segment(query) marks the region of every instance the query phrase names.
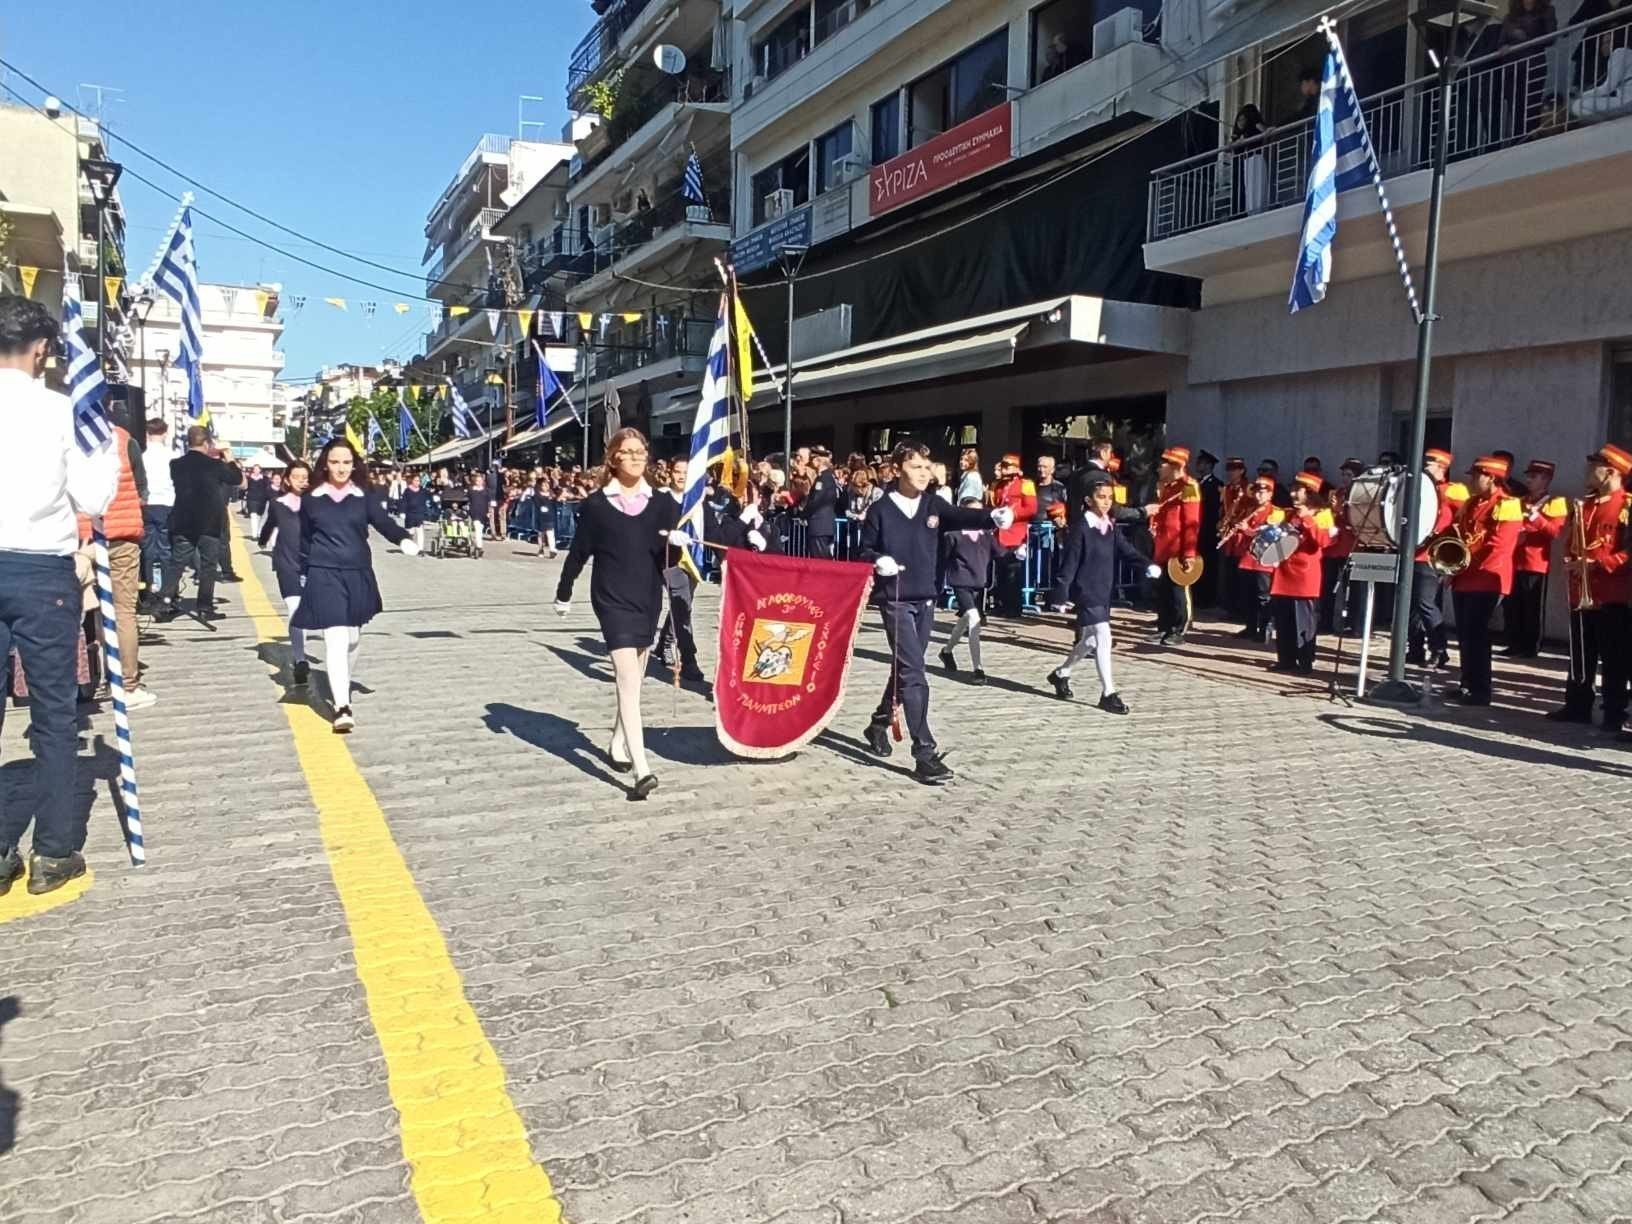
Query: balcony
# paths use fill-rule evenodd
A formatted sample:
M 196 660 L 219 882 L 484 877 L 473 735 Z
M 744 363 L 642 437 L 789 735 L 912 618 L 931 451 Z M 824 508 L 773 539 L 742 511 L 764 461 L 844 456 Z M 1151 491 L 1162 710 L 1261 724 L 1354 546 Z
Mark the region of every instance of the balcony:
M 595 347 L 589 373 L 590 380 L 606 380 L 621 388 L 642 381 L 661 383 L 664 379 L 683 378 L 702 373 L 715 324 L 713 319 L 674 317 L 671 312 L 652 311 L 645 313 L 636 333 L 628 342 Z
M 728 131 L 729 111 L 729 84 L 724 74 L 712 73 L 686 78 L 677 83 L 667 78 L 657 87 L 619 107 L 611 119 L 598 126 L 591 139 L 579 147 L 584 150 L 595 149 L 575 168 L 570 191 L 573 202 L 605 202 L 611 192 L 596 190 L 621 179 L 632 163 L 654 154 L 665 138 L 683 122 L 690 122 L 685 134 L 705 155 L 714 147 L 723 144 Z
M 457 275 L 459 266 L 469 254 L 479 249 L 481 244 L 488 241 L 505 241 L 491 232 L 492 228 L 508 211 L 501 208 L 482 208 L 457 237 L 444 244 L 443 251 L 428 274 L 426 281 L 428 296 L 436 297 L 448 280 L 455 283 L 446 286 L 456 294 L 469 288 Z
M 697 243 L 707 244 L 709 256 L 731 240 L 730 199 L 726 194 L 712 198 L 709 206 L 692 204 L 680 196 L 681 184 L 677 181 L 658 191 L 664 203 L 610 228 L 593 246 L 570 260 L 565 270 L 584 279 L 567 293 L 569 304 L 580 305 L 595 301 L 600 308 L 615 308 L 616 302 L 601 302 L 602 296 L 615 296 L 616 270 L 632 275 L 660 267 L 665 277 L 685 277 L 696 253 L 692 249 Z
M 491 309 L 503 309 L 505 304 L 503 296 L 497 293 L 479 292 L 449 305 L 467 307 L 467 312 L 456 315 L 450 312 L 436 327 L 426 334 L 426 358 L 433 357 L 444 347 L 457 341 L 467 341 L 480 345 L 490 344 L 494 337 L 488 325 L 486 312 Z
M 440 196 L 428 215 L 426 234 L 432 237 L 444 212 L 452 203 L 461 198 L 461 188 L 465 186 L 467 180 L 479 167 L 488 165 L 508 167 L 509 152 L 514 138 L 507 135 L 487 134 L 480 138 Z
M 1442 258 L 1451 261 L 1623 228 L 1632 212 L 1632 52 L 1627 51 L 1632 18 L 1621 11 L 1470 62 L 1453 83 Z M 1206 279 L 1209 302 L 1284 292 L 1301 218 L 1313 139 L 1312 119 L 1154 171 L 1149 188 L 1147 267 Z M 1408 252 L 1420 249 L 1433 155 L 1439 132 L 1440 87 L 1432 76 L 1362 100 L 1361 104 Z M 1356 223 L 1340 232 L 1339 280 L 1382 274 L 1393 262 L 1375 192 L 1368 184 L 1339 197 L 1339 221 Z
M 659 41 L 689 50 L 707 41 L 719 17 L 720 0 L 623 0 L 614 3 L 574 49 L 568 69 L 567 98 L 569 110 L 582 110 L 580 91 L 611 69 L 644 56 Z

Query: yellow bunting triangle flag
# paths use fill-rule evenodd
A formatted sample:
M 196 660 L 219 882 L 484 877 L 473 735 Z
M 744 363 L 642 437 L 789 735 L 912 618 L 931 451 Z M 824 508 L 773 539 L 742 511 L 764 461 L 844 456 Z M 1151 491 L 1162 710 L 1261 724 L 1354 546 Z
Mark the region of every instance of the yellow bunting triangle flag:
M 345 430 L 345 437 L 355 454 L 361 455 L 366 453 L 364 442 L 354 426 L 348 421 Z
M 117 306 L 119 291 L 123 283 L 123 277 L 113 276 L 104 278 L 104 284 L 108 305 Z
M 328 297 L 324 299 L 326 303 L 331 305 L 343 311 L 347 310 L 347 303 L 344 298 L 332 297 Z
M 533 318 L 535 313 L 533 310 L 523 309 L 518 309 L 517 313 L 521 331 L 523 340 L 531 336 Z
M 445 384 L 437 388 L 437 393 L 436 398 L 440 400 L 446 400 L 448 393 L 448 388 Z
M 643 316 L 641 312 L 622 312 L 620 316 L 621 321 L 627 324 L 637 323 L 641 320 Z
M 594 317 L 592 313 L 586 312 L 579 312 L 576 317 L 579 325 L 581 329 L 587 331 L 592 327 Z
M 270 301 L 270 294 L 264 290 L 256 290 L 255 295 L 257 315 L 264 316 Z
M 40 269 L 37 267 L 19 266 L 18 270 L 25 297 L 31 298 Z
M 466 306 L 453 306 L 448 309 L 449 316 L 454 317 L 460 317 L 470 313 L 472 307 Z
M 400 302 L 394 304 L 393 309 L 399 315 L 407 313 L 411 308 L 410 304 Z

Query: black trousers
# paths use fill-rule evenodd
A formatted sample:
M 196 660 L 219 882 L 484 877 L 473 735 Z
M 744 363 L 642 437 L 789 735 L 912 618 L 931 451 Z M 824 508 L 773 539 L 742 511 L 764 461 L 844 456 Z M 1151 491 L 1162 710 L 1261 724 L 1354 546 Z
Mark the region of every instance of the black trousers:
M 1502 596 L 1494 592 L 1459 592 L 1453 590 L 1452 595 L 1458 638 L 1458 648 L 1462 687 L 1474 697 L 1489 700 L 1492 692 L 1492 660 L 1491 621 Z
M 1427 562 L 1415 562 L 1411 597 L 1413 601 L 1409 626 L 1408 646 L 1411 656 L 1423 656 L 1425 641 L 1429 652 L 1437 656 L 1448 648 L 1448 634 L 1441 608 L 1441 577 Z
M 172 539 L 172 563 L 163 576 L 164 583 L 161 595 L 166 601 L 173 602 L 177 596 L 183 571 L 191 568 L 197 576 L 197 607 L 200 612 L 213 610 L 214 591 L 218 567 L 222 558 L 222 543 L 219 537 L 208 535 L 192 538 L 175 534 Z
M 1013 550 L 1001 550 L 996 553 L 995 566 L 996 571 L 995 610 L 1002 615 L 1013 619 L 1022 616 L 1022 589 L 1026 562 Z
M 1240 564 L 1238 558 L 1219 552 L 1217 558 L 1219 569 L 1219 581 L 1218 604 L 1232 619 L 1245 620 L 1244 601 L 1242 597 Z
M 926 761 L 936 756 L 938 747 L 929 728 L 928 717 L 929 691 L 925 665 L 934 623 L 933 601 L 904 601 L 880 606 L 885 630 L 892 654 L 892 675 L 871 720 L 872 725 L 882 727 L 891 724 L 895 700 L 899 700 L 912 741 L 912 754 L 916 761 Z
M 1156 585 L 1156 599 L 1157 629 L 1163 633 L 1182 632 L 1188 627 L 1191 616 L 1189 589 L 1173 582 L 1164 565 Z
M 697 667 L 697 650 L 692 628 L 692 599 L 689 592 L 684 595 L 671 591 L 669 595 L 669 605 L 668 614 L 660 631 L 656 648 L 660 656 L 666 655 L 671 641 L 678 645 L 682 666 L 689 668 Z
M 1219 567 L 1220 555 L 1215 545 L 1209 546 L 1204 545 L 1199 554 L 1203 564 L 1203 571 L 1192 592 L 1192 604 L 1207 609 L 1218 607 L 1221 600 L 1220 583 L 1221 572 Z M 1216 524 L 1203 523 L 1202 528 L 1202 540 L 1216 539 Z
M 1277 664 L 1305 672 L 1313 670 L 1318 630 L 1318 599 L 1286 596 L 1273 596 L 1271 602 L 1276 632 Z
M 1511 652 L 1522 657 L 1534 657 L 1539 654 L 1542 637 L 1542 623 L 1547 574 L 1519 571 L 1514 574 L 1514 589 L 1504 602 L 1504 615 L 1507 632 L 1507 644 Z
M 1271 611 L 1271 588 L 1273 575 L 1269 572 L 1246 570 L 1240 570 L 1240 581 L 1244 594 L 1246 625 L 1261 641 L 1272 622 Z
M 807 544 L 810 557 L 821 559 L 833 559 L 835 555 L 834 535 L 812 535 L 807 537 Z
M 1629 633 L 1632 629 L 1632 610 L 1625 604 L 1603 605 L 1591 611 L 1572 613 L 1573 636 L 1570 678 L 1566 691 L 1566 708 L 1578 716 L 1590 715 L 1593 703 L 1593 680 L 1602 668 L 1602 695 L 1605 726 L 1616 726 L 1625 722 L 1628 706 Z

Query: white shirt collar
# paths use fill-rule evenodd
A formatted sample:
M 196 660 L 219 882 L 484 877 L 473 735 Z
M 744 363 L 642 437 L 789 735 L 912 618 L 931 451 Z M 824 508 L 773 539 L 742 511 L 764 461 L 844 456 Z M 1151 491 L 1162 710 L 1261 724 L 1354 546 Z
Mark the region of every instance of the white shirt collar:
M 892 502 L 909 518 L 916 517 L 921 500 L 922 495 L 909 497 L 892 488 L 889 496 Z
M 1084 510 L 1085 521 L 1093 528 L 1102 533 L 1109 532 L 1113 526 L 1113 520 L 1108 516 L 1102 517 L 1092 510 Z
M 610 481 L 602 488 L 601 492 L 610 499 L 618 495 L 643 496 L 649 497 L 652 493 L 651 487 L 643 478 L 633 490 L 626 490 L 616 480 Z

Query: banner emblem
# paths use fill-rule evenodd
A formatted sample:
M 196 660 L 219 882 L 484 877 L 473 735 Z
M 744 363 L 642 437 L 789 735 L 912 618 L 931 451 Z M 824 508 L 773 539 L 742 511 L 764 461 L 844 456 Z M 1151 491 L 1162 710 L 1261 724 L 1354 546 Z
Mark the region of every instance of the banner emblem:
M 812 624 L 791 624 L 773 621 L 755 620 L 750 636 L 752 646 L 745 663 L 743 680 L 770 684 L 799 686 L 803 681 L 811 643 L 816 627 Z

